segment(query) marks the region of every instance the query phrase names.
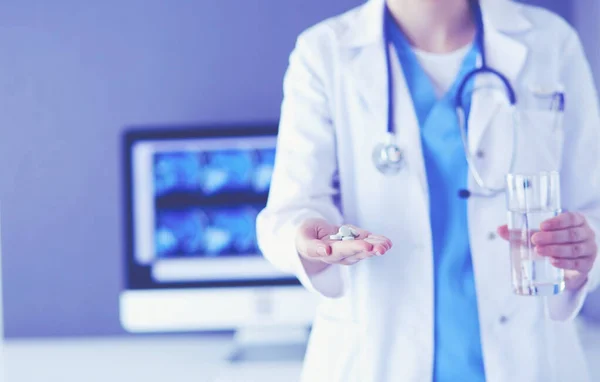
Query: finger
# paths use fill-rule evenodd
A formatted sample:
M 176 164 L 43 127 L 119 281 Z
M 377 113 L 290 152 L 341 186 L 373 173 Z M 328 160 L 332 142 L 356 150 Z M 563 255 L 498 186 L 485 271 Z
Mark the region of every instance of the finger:
M 583 225 L 585 222 L 585 218 L 580 213 L 574 212 L 566 212 L 542 222 L 540 229 L 544 231 L 552 231 L 559 230 L 572 227 L 577 227 Z
M 361 252 L 369 252 L 373 250 L 373 244 L 368 242 L 364 240 L 358 240 L 357 239 L 353 240 L 337 241 L 331 243 L 332 254 L 337 256 L 344 257 L 355 255 Z
M 380 243 L 374 243 L 372 251 L 365 251 L 340 259 L 340 263 L 347 265 L 352 265 L 362 260 L 372 257 L 383 256 L 389 249 L 386 242 L 382 242 Z M 370 239 L 365 239 L 366 242 Z
M 508 241 L 509 239 L 509 232 L 507 224 L 502 226 L 498 227 L 497 232 L 499 236 Z
M 361 240 L 352 240 L 348 241 L 337 241 L 331 243 L 331 251 L 328 255 L 320 257 L 320 260 L 330 264 L 334 264 L 339 263 L 344 259 L 358 254 L 364 252 L 371 252 L 373 248 L 372 244 L 365 242 Z
M 550 260 L 552 265 L 558 268 L 566 270 L 573 270 L 578 271 L 584 273 L 589 273 L 593 266 L 594 260 L 592 257 L 586 257 L 584 258 L 567 259 L 561 258 L 551 258 Z
M 542 246 L 536 246 L 535 250 L 539 255 L 557 258 L 568 258 L 591 257 L 595 256 L 597 249 L 597 247 L 594 241 L 589 240 L 584 242 L 571 244 L 562 244 Z
M 382 242 L 385 246 L 387 250 L 390 250 L 392 247 L 392 241 L 388 238 L 384 236 L 380 235 L 375 235 L 371 234 L 364 240 L 366 241 L 373 240 Z
M 329 261 L 346 265 L 352 265 L 358 262 L 367 258 L 377 256 L 382 256 L 392 247 L 388 246 L 387 240 L 377 240 L 370 238 L 363 240 L 368 243 L 372 244 L 372 249 L 368 251 L 366 250 L 355 253 L 350 255 L 342 254 L 336 254 L 334 251 L 334 255 L 327 259 L 328 263 Z
M 377 240 L 385 241 L 390 243 L 391 245 L 391 240 L 385 236 L 381 235 L 373 234 L 371 232 L 371 234 L 367 236 L 367 238 Z
M 593 232 L 587 225 L 577 227 L 573 227 L 554 231 L 544 231 L 536 232 L 532 237 L 532 243 L 536 245 L 565 244 L 568 243 L 578 243 L 586 241 L 593 237 Z
M 388 251 L 391 247 L 390 243 L 386 240 L 382 240 L 374 239 L 369 237 L 364 240 L 365 241 L 373 245 L 373 247 L 372 251 L 374 252 L 378 252 L 382 254 Z
M 350 256 L 341 260 L 340 263 L 346 265 L 352 265 L 357 263 L 368 258 L 378 256 L 373 252 L 364 252 L 351 256 Z
M 332 248 L 332 255 L 327 257 L 326 261 L 333 264 L 337 263 L 346 264 L 351 264 L 369 257 L 380 256 L 386 253 L 388 249 L 385 241 L 376 241 L 368 239 L 363 240 L 356 240 L 344 242 L 333 243 Z
M 342 254 L 338 254 L 334 253 L 328 257 L 322 258 L 322 262 L 323 261 L 329 264 L 338 264 L 351 265 L 369 256 L 370 252 L 363 251 L 361 252 L 349 254 L 349 253 Z
M 327 243 L 317 239 L 313 239 L 311 240 L 302 240 L 303 245 L 299 245 L 298 249 L 301 255 L 312 258 L 317 258 L 330 256 L 332 252 L 332 247 Z

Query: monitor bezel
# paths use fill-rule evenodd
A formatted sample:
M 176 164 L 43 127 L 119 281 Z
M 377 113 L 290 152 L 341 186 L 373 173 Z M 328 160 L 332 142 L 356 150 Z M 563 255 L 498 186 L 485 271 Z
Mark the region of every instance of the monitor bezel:
M 301 285 L 296 277 L 290 276 L 268 279 L 216 280 L 192 282 L 154 282 L 151 276 L 149 267 L 140 266 L 135 260 L 135 241 L 134 237 L 135 231 L 133 189 L 132 146 L 138 142 L 160 140 L 177 140 L 188 139 L 246 137 L 269 136 L 277 136 L 278 130 L 278 123 L 237 124 L 186 125 L 172 126 L 163 125 L 147 126 L 138 125 L 126 127 L 122 135 L 123 174 L 123 206 L 125 226 L 124 232 L 125 254 L 125 287 L 129 290 L 147 290 L 215 288 L 293 286 Z

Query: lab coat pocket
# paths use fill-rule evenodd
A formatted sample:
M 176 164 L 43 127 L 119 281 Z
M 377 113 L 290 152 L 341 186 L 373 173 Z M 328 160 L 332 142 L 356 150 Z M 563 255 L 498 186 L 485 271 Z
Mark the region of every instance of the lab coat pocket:
M 563 139 L 562 112 L 544 110 L 529 109 L 517 111 L 517 118 L 515 146 L 515 161 L 512 173 L 533 173 L 543 171 L 550 171 L 559 170 L 562 156 Z
M 321 315 L 316 316 L 307 349 L 301 381 L 306 382 L 359 382 L 358 371 L 358 324 L 351 321 L 338 319 Z

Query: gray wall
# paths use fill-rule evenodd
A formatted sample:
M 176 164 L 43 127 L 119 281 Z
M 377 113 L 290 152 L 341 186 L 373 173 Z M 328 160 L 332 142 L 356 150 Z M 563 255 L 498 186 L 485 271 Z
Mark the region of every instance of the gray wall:
M 297 33 L 311 24 L 358 4 L 360 0 L 257 0 L 247 1 L 200 0 L 190 1 L 154 0 L 105 0 L 101 1 L 57 0 L 2 0 L 0 4 L 0 198 L 2 204 L 3 273 L 5 313 L 5 333 L 7 337 L 105 335 L 122 333 L 118 318 L 118 294 L 122 287 L 122 227 L 119 137 L 124 125 L 141 123 L 157 123 L 276 120 L 279 114 L 282 77 Z

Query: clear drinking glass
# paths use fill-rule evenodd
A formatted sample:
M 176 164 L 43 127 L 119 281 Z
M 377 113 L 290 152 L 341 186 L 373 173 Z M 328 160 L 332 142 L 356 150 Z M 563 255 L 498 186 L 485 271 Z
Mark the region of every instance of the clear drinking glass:
M 560 181 L 558 172 L 542 172 L 534 174 L 507 174 L 507 198 L 508 220 L 513 289 L 516 294 L 534 296 L 547 296 L 561 293 L 565 288 L 564 271 L 555 267 L 550 263 L 549 258 L 537 255 L 531 240 L 532 235 L 540 230 L 540 226 L 542 222 L 557 215 L 561 212 L 560 196 Z

